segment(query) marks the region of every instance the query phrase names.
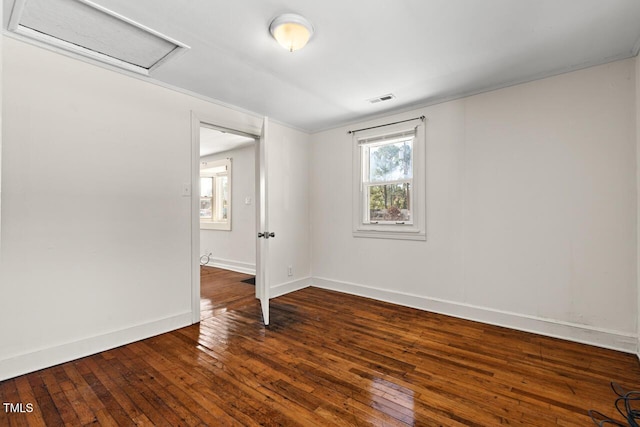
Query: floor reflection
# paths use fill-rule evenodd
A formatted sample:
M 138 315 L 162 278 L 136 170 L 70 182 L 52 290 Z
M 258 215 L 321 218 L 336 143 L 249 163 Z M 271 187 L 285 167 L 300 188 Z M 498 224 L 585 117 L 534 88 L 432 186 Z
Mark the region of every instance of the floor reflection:
M 244 281 L 254 276 L 210 267 L 201 267 L 201 289 L 199 337 L 198 341 L 202 350 L 208 353 L 221 354 L 222 351 L 227 351 L 232 344 L 230 340 L 246 334 L 246 324 L 237 313 L 250 311 L 252 307 L 258 305 L 255 296 L 255 286 Z
M 203 320 L 226 313 L 227 311 L 239 308 L 249 304 L 253 304 L 255 300 L 255 286 L 241 281 L 252 278 L 253 276 L 220 269 L 211 267 L 201 267 L 201 320 Z

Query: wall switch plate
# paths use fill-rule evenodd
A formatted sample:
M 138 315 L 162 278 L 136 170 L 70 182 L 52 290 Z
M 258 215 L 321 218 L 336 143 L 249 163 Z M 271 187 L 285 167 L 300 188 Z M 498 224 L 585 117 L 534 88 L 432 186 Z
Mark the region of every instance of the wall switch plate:
M 190 197 L 191 195 L 191 184 L 189 183 L 184 183 L 182 184 L 181 193 L 182 197 Z
M 251 205 L 252 201 L 252 198 L 250 197 L 245 197 L 245 205 Z

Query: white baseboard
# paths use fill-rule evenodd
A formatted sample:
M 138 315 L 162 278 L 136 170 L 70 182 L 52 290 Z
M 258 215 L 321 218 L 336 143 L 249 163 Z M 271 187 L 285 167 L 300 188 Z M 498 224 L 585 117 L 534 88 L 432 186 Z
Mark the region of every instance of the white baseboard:
M 207 266 L 219 268 L 252 275 L 256 275 L 256 268 L 255 264 L 223 259 L 219 259 L 211 258 L 209 262 L 206 264 Z
M 274 298 L 299 290 L 306 288 L 311 286 L 312 280 L 311 276 L 304 278 L 284 283 L 271 287 L 271 293 L 270 298 Z
M 638 354 L 638 338 L 637 334 L 604 329 L 578 324 L 499 310 L 467 304 L 370 287 L 358 284 L 317 277 L 313 277 L 311 286 L 365 297 L 419 309 L 469 320 L 477 321 L 485 323 L 562 339 L 630 353 Z
M 11 357 L 0 361 L 0 381 L 87 356 L 177 329 L 191 324 L 191 311 L 181 314 L 116 331 L 72 342 Z

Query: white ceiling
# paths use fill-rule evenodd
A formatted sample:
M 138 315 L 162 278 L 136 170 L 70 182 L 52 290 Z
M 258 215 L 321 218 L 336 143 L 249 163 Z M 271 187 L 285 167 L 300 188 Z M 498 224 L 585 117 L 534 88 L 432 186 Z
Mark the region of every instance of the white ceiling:
M 200 127 L 200 157 L 206 156 L 235 149 L 254 144 L 255 143 L 255 139 L 244 136 L 229 133 L 205 127 Z
M 231 1 L 227 0 L 93 0 L 101 5 L 190 46 L 187 53 L 163 65 L 153 72 L 152 78 L 277 120 L 311 132 L 390 112 L 489 90 L 635 55 L 640 47 L 640 0 L 630 0 L 268 0 Z M 302 13 L 315 27 L 314 37 L 303 50 L 289 54 L 270 37 L 268 26 L 273 17 L 286 12 Z M 397 98 L 372 105 L 365 100 L 392 92 Z M 4 0 L 5 29 L 14 0 Z

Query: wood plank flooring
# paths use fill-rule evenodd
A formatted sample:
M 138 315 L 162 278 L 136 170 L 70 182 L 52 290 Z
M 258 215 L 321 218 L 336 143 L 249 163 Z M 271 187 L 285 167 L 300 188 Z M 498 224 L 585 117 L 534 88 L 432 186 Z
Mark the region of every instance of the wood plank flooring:
M 637 358 L 632 355 L 448 317 L 311 287 L 271 301 L 272 326 L 264 328 L 253 286 L 239 282 L 250 276 L 206 267 L 202 276 L 202 320 L 199 324 L 0 383 L 0 401 L 34 405 L 31 413 L 7 413 L 0 407 L 0 426 L 115 425 L 217 426 L 264 425 L 274 426 L 367 425 L 394 426 L 404 425 L 443 426 L 551 425 L 574 426 L 593 425 L 586 411 L 591 408 L 613 416 L 614 395 L 608 384 L 613 380 L 631 389 L 640 389 L 640 368 Z

